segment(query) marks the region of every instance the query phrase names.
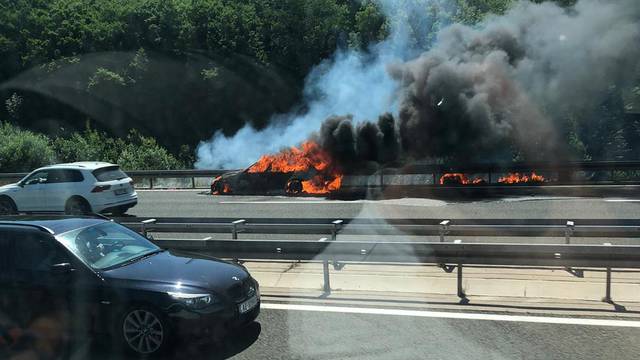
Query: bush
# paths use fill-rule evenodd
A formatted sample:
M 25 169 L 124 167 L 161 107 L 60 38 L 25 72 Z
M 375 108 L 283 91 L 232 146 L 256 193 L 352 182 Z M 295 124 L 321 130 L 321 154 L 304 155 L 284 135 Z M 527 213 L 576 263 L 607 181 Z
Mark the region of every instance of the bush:
M 184 168 L 184 164 L 160 145 L 152 137 L 145 137 L 133 130 L 125 139 L 109 137 L 106 133 L 93 129 L 88 126 L 83 133 L 74 133 L 70 136 L 65 138 L 59 137 L 53 143 L 59 161 L 64 162 L 87 161 L 104 161 L 118 164 L 126 170 L 159 170 Z
M 26 172 L 42 166 L 52 164 L 55 160 L 55 153 L 50 141 L 45 135 L 33 133 L 33 132 L 21 129 L 8 123 L 2 122 L 0 125 L 0 172 Z
M 125 142 L 121 139 L 115 139 L 110 137 L 105 133 L 92 129 L 87 125 L 85 131 L 81 133 L 75 132 L 68 138 L 57 137 L 53 142 L 58 161 L 63 162 L 71 162 L 92 160 L 116 163 L 121 151 L 125 146 Z
M 180 169 L 185 167 L 177 159 L 164 148 L 157 144 L 156 139 L 149 137 L 145 137 L 133 130 L 127 138 L 127 142 L 119 157 L 117 162 L 123 169 L 132 170 Z

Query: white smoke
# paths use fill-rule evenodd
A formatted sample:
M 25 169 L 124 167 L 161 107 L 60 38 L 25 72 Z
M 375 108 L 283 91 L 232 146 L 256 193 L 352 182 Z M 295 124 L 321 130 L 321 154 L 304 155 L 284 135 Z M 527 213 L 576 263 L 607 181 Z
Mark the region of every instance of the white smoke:
M 416 14 L 425 14 L 434 6 L 441 6 L 449 1 L 437 0 L 380 0 L 379 4 L 390 22 L 390 33 L 386 40 L 371 46 L 368 53 L 352 50 L 338 50 L 332 59 L 324 61 L 312 70 L 305 81 L 304 96 L 308 110 L 303 114 L 298 113 L 280 114 L 274 116 L 267 127 L 258 131 L 250 125 L 246 125 L 231 137 L 224 136 L 219 130 L 210 140 L 201 142 L 197 149 L 197 160 L 195 164 L 196 168 L 244 168 L 256 161 L 261 155 L 276 152 L 283 148 L 299 144 L 320 128 L 322 122 L 330 116 L 351 114 L 355 123 L 367 120 L 376 120 L 380 114 L 397 110 L 397 91 L 398 83 L 391 78 L 387 70 L 388 64 L 407 60 L 416 56 L 425 49 L 410 43 L 410 31 L 419 31 L 427 34 L 438 18 L 437 14 L 429 16 L 419 15 L 421 23 L 408 25 L 407 18 Z

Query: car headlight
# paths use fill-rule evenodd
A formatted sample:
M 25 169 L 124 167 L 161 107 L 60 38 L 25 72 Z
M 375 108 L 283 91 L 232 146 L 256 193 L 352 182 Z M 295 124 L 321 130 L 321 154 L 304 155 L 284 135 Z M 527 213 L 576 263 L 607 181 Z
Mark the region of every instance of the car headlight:
M 177 300 L 181 303 L 187 307 L 194 309 L 201 309 L 210 305 L 216 302 L 216 298 L 210 294 L 195 294 L 175 292 L 167 292 L 172 298 Z

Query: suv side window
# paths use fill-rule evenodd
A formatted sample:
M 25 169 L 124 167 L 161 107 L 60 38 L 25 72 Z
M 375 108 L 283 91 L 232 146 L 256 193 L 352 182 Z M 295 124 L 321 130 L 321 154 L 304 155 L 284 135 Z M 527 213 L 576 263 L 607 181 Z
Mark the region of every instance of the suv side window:
M 64 169 L 54 169 L 49 171 L 47 182 L 48 184 L 57 183 L 82 182 L 84 178 L 80 171 L 76 170 Z
M 23 181 L 24 186 L 25 185 L 31 185 L 44 183 L 48 181 L 48 179 L 49 171 L 45 170 L 43 170 L 35 173 L 30 176 Z

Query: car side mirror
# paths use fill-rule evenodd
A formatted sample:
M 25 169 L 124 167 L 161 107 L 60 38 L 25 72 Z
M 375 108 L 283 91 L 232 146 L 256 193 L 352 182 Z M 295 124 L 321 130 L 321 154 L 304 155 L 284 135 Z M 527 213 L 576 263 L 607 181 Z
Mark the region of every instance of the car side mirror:
M 64 263 L 53 264 L 51 267 L 51 272 L 55 274 L 66 274 L 75 271 L 71 263 L 66 262 Z

